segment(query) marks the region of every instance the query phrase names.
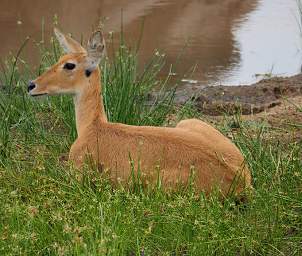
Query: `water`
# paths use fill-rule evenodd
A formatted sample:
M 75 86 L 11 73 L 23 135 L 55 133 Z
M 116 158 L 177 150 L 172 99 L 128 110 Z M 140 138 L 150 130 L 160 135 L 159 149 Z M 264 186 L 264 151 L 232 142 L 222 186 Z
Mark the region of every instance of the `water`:
M 147 0 L 87 0 L 83 1 L 61 0 L 54 1 L 14 0 L 1 0 L 0 9 L 0 22 L 1 44 L 0 55 L 2 59 L 7 56 L 9 51 L 16 52 L 25 37 L 29 35 L 33 40 L 40 41 L 42 33 L 46 41 L 52 33 L 54 13 L 59 17 L 60 26 L 63 31 L 72 33 L 76 39 L 87 38 L 93 25 L 98 23 L 99 17 L 107 17 L 105 31 L 119 32 L 121 23 L 121 9 L 123 9 L 123 22 L 127 40 L 131 43 L 135 43 L 139 39 L 141 23 L 144 19 L 144 31 L 139 52 L 141 64 L 151 56 L 155 49 L 159 49 L 167 55 L 167 63 L 176 63 L 174 71 L 179 77 L 187 73 L 183 83 L 192 83 L 192 87 L 209 84 L 250 84 L 265 75 L 280 75 L 284 76 L 296 74 L 300 71 L 302 56 L 301 49 L 302 41 L 297 20 L 298 15 L 296 0 Z M 34 65 L 37 58 L 37 52 L 29 43 L 23 56 Z M 191 74 L 190 69 L 197 64 L 195 72 Z M 170 68 L 167 64 L 166 71 Z
M 302 61 L 302 38 L 298 23 L 299 17 L 296 0 L 262 0 L 254 11 L 248 14 L 233 27 L 233 32 L 237 49 L 240 54 L 240 61 L 228 72 L 222 78 L 223 82 L 231 84 L 250 83 L 266 75 L 288 76 L 296 74 L 301 71 Z

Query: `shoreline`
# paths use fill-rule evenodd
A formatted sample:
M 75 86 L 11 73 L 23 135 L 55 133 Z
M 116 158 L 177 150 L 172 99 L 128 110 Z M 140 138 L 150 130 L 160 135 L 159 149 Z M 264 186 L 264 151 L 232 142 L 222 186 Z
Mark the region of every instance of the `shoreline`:
M 197 111 L 194 116 L 183 117 L 186 118 L 198 118 L 211 124 L 216 127 L 228 127 L 229 131 L 225 134 L 230 138 L 241 129 L 241 122 L 244 122 L 249 128 L 249 133 L 257 137 L 259 127 L 263 127 L 266 131 L 263 135 L 265 140 L 272 142 L 270 143 L 280 142 L 285 145 L 289 143 L 302 143 L 302 73 L 288 77 L 276 77 L 265 79 L 251 85 L 227 86 L 207 86 L 198 90 L 177 91 L 175 102 L 179 107 L 184 106 L 186 102 L 192 100 L 193 106 Z M 174 126 L 177 123 L 176 116 L 171 116 L 169 120 Z
M 302 74 L 298 74 L 290 77 L 275 77 L 263 80 L 251 85 L 229 86 L 208 86 L 200 90 L 200 95 L 195 98 L 195 106 L 205 119 L 215 125 L 220 124 L 225 120 L 229 122 L 234 121 L 234 115 L 239 114 L 242 121 L 257 124 L 265 125 L 268 129 L 269 140 L 277 141 L 281 141 L 285 143 L 302 143 Z
M 269 109 L 282 105 L 284 100 L 288 100 L 302 95 L 302 74 L 298 74 L 290 77 L 275 77 L 267 79 L 264 79 L 254 84 L 250 85 L 226 86 L 207 86 L 201 89 L 196 97 L 194 98 L 197 109 L 204 114 L 214 116 L 224 114 L 234 114 L 239 112 L 243 115 L 257 114 L 268 110 Z
M 209 85 L 201 87 L 195 87 L 188 85 L 181 87 L 176 91 L 175 98 L 175 103 L 178 105 L 184 105 L 187 101 L 192 100 L 199 111 L 206 115 L 215 116 L 225 114 L 232 114 L 240 112 L 244 115 L 255 114 L 260 113 L 271 108 L 281 105 L 283 100 L 286 98 L 292 98 L 302 96 L 302 73 L 287 77 L 279 77 L 265 78 L 255 83 L 248 85 Z

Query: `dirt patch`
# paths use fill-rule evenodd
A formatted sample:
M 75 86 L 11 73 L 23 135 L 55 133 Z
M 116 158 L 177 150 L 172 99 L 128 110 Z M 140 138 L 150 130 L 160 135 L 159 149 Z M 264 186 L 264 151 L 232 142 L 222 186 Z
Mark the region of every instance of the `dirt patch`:
M 253 85 L 231 86 L 209 86 L 199 90 L 198 97 L 195 97 L 195 105 L 202 114 L 202 119 L 212 124 L 217 127 L 224 126 L 230 127 L 232 131 L 229 136 L 232 137 L 232 133 L 240 130 L 240 124 L 235 122 L 238 118 L 242 121 L 248 123 L 249 133 L 257 135 L 259 126 L 267 126 L 266 140 L 277 143 L 281 141 L 285 146 L 289 143 L 302 143 L 302 73 L 293 77 L 265 79 Z M 177 100 L 180 105 L 188 99 L 188 96 L 178 93 L 179 98 Z M 197 94 L 193 89 L 185 92 Z
M 254 121 L 265 122 L 269 125 L 270 129 L 270 134 L 272 138 L 276 138 L 278 141 L 282 141 L 288 143 L 294 142 L 297 143 L 302 143 L 302 96 L 298 96 L 296 97 L 292 97 L 287 99 L 281 100 L 280 105 L 257 114 L 253 115 L 248 115 L 242 116 L 242 119 L 246 121 Z
M 241 129 L 241 124 L 237 122 L 239 120 L 246 123 L 248 128 L 248 133 L 252 136 L 257 136 L 260 127 L 265 126 L 266 128 L 266 132 L 263 138 L 271 143 L 282 143 L 285 147 L 289 143 L 302 143 L 302 96 L 299 96 L 280 100 L 280 105 L 263 111 L 263 112 L 255 114 L 235 116 L 233 115 L 219 115 L 212 116 L 204 114 L 203 119 L 217 127 L 226 126 L 231 128 L 232 132 L 228 136 L 232 139 L 232 133 L 235 133 Z
M 302 96 L 298 96 L 296 97 L 292 97 L 287 99 L 283 99 L 280 101 L 280 105 L 269 109 L 263 112 L 253 115 L 247 115 L 243 116 L 243 120 L 261 120 L 266 121 L 273 126 L 278 127 L 276 126 L 283 127 L 289 126 L 296 127 L 300 127 L 302 130 Z
M 302 74 L 300 74 L 295 76 L 286 78 L 275 78 L 263 80 L 253 85 L 229 86 L 208 86 L 202 89 L 198 97 L 196 97 L 196 106 L 203 114 L 213 116 L 227 113 L 232 114 L 239 112 L 244 115 L 255 114 L 260 113 L 272 108 L 282 105 L 284 99 L 288 99 L 302 95 Z

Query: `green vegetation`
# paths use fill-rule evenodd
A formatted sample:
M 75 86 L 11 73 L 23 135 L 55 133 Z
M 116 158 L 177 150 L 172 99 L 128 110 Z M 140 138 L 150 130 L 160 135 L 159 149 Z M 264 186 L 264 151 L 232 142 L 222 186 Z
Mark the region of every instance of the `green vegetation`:
M 138 73 L 139 67 L 137 59 L 137 53 L 129 51 L 125 45 L 121 45 L 117 51 L 112 62 L 104 62 L 102 69 L 104 103 L 109 121 L 140 125 L 162 125 L 165 121 L 167 115 L 173 111 L 174 90 L 167 91 L 166 88 L 170 78 L 168 75 L 163 81 L 158 79 L 159 73 L 165 63 L 164 56 L 156 52 L 147 64 L 142 72 Z M 151 93 L 155 94 L 154 88 L 158 91 L 155 96 L 152 97 Z
M 18 57 L 4 63 L 1 71 L 0 115 L 0 255 L 302 255 L 302 144 L 297 142 L 286 143 L 276 140 L 269 140 L 269 128 L 263 124 L 242 122 L 239 117 L 235 119 L 237 130 L 232 129 L 231 122 L 221 123 L 220 129 L 227 134 L 232 134 L 234 142 L 239 146 L 244 154 L 253 174 L 255 193 L 246 205 L 237 205 L 233 199 L 227 199 L 222 202 L 214 195 L 207 197 L 202 194 L 195 194 L 192 188 L 172 193 L 164 193 L 159 186 L 153 190 L 143 189 L 136 183 L 123 187 L 114 187 L 105 179 L 100 179 L 97 173 L 87 168 L 84 172 L 82 181 L 78 181 L 72 167 L 65 162 L 59 161 L 61 155 L 68 152 L 70 146 L 76 136 L 73 107 L 71 97 L 55 97 L 39 100 L 28 98 L 26 91 L 27 80 L 36 76 L 57 59 L 60 53 L 54 42 L 51 53 L 41 43 L 41 66 L 34 72 Z M 189 104 L 177 112 L 172 104 L 173 92 L 166 93 L 162 89 L 157 100 L 146 106 L 150 91 L 161 88 L 167 84 L 167 79 L 160 80 L 157 75 L 163 64 L 163 57 L 156 54 L 143 71 L 138 73 L 137 56 L 122 45 L 112 62 L 105 63 L 103 68 L 104 96 L 109 120 L 135 124 L 163 125 L 171 114 L 181 117 L 196 113 Z

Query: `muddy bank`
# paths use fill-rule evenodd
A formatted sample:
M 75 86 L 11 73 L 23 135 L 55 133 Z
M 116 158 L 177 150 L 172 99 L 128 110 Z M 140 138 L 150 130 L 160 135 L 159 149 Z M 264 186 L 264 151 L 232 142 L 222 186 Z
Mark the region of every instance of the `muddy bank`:
M 176 103 L 182 105 L 188 100 L 193 98 L 196 107 L 201 114 L 201 119 L 217 127 L 223 126 L 230 127 L 232 131 L 226 135 L 232 138 L 233 134 L 240 130 L 240 124 L 234 114 L 238 113 L 241 114 L 239 119 L 244 122 L 250 123 L 249 133 L 255 137 L 258 133 L 257 127 L 263 126 L 267 127 L 266 140 L 272 142 L 281 142 L 285 145 L 292 142 L 296 143 L 298 142 L 302 143 L 302 74 L 290 77 L 265 79 L 253 85 L 231 86 L 208 86 L 201 89 L 198 89 L 188 85 L 188 89 L 180 90 L 176 92 Z M 171 118 L 172 123 L 177 121 Z
M 195 104 L 198 109 L 203 115 L 203 119 L 218 127 L 222 123 L 229 122 L 233 128 L 234 119 L 233 114 L 238 113 L 242 114 L 240 118 L 243 121 L 264 125 L 268 127 L 267 140 L 273 142 L 280 141 L 284 144 L 294 142 L 302 142 L 302 73 L 293 77 L 265 79 L 253 85 L 205 87 L 199 92 L 199 96 L 195 98 Z M 249 133 L 253 134 L 253 129 L 250 129 Z M 231 131 L 236 133 L 236 127 Z
M 256 114 L 277 106 L 281 105 L 284 99 L 295 97 L 302 95 L 302 74 L 300 74 L 295 76 L 286 78 L 277 78 L 265 79 L 253 85 L 231 86 L 209 86 L 205 87 L 195 94 L 195 102 L 197 109 L 206 115 L 216 116 L 216 115 L 240 113 L 244 115 L 252 114 Z M 180 103 L 184 98 L 178 100 Z

